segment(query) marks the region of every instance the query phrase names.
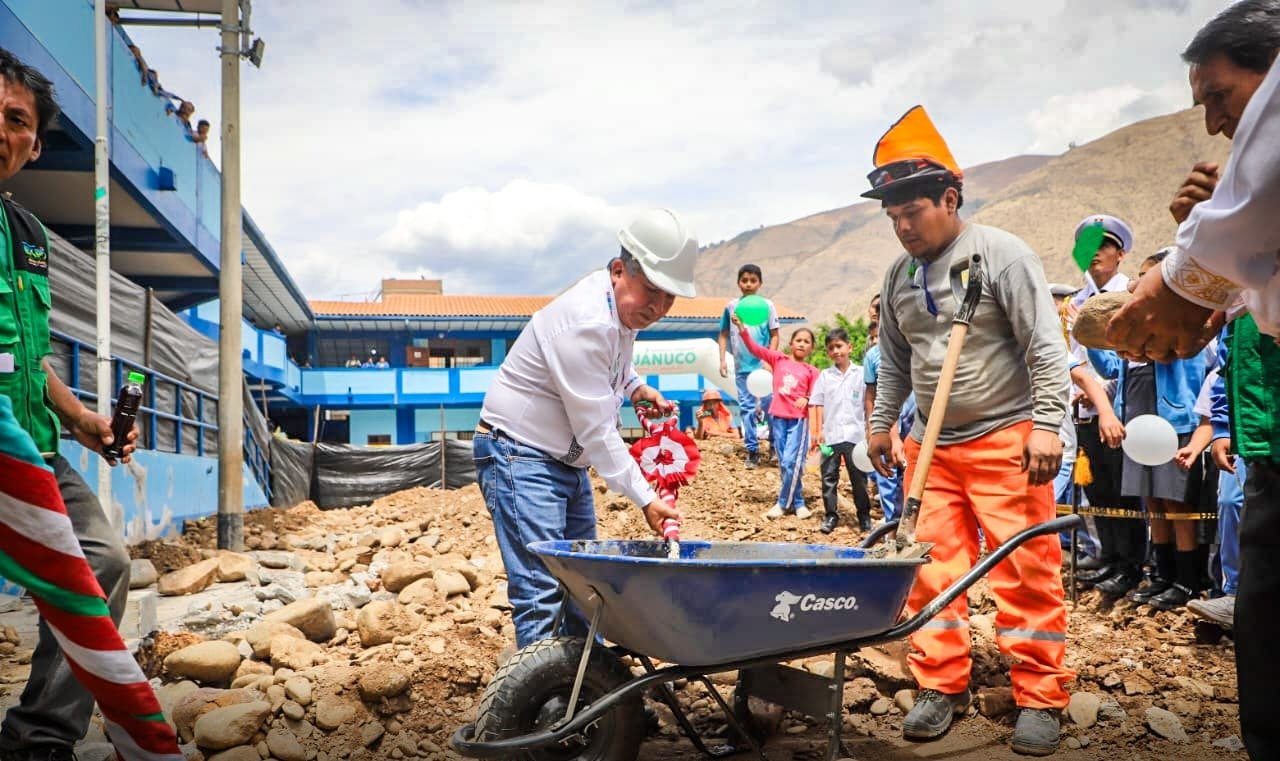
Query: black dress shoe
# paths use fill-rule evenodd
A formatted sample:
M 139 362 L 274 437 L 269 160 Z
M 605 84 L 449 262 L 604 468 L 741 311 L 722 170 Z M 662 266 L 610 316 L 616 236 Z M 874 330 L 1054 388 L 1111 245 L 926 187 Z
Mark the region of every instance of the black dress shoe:
M 859 529 L 864 532 L 870 532 L 872 529 L 872 521 L 869 515 L 867 516 L 859 516 L 858 521 Z
M 833 532 L 838 523 L 838 515 L 826 515 L 823 520 L 820 527 L 820 531 L 825 534 L 829 534 Z
M 1141 572 L 1131 568 L 1123 568 L 1108 578 L 1096 584 L 1095 588 L 1106 596 L 1116 598 L 1123 597 L 1137 586 L 1141 580 Z
M 1149 603 L 1152 607 L 1162 611 L 1171 611 L 1180 609 L 1186 606 L 1189 601 L 1195 597 L 1194 592 L 1181 584 L 1173 583 L 1165 590 L 1149 599 Z
M 1126 599 L 1139 604 L 1147 604 L 1155 597 L 1163 593 L 1173 586 L 1173 581 L 1158 577 L 1152 577 L 1146 581 L 1140 586 L 1126 595 Z

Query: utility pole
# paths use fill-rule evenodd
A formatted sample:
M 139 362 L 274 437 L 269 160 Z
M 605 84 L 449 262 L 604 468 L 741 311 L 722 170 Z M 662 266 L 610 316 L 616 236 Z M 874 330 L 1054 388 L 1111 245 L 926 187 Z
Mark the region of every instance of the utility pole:
M 221 19 L 221 191 L 220 267 L 219 284 L 220 306 L 218 436 L 218 505 L 217 548 L 238 551 L 243 550 L 243 377 L 241 348 L 242 320 L 241 208 L 240 195 L 240 96 L 241 18 L 239 0 L 223 0 Z
M 105 0 L 94 0 L 95 56 L 95 101 L 96 111 L 94 165 L 95 191 L 96 334 L 96 370 L 97 412 L 108 417 L 112 416 L 113 379 L 111 354 L 110 287 L 110 228 L 108 110 L 107 66 L 108 24 Z M 97 464 L 98 486 L 97 497 L 108 515 L 112 515 L 111 470 L 105 460 L 100 458 Z

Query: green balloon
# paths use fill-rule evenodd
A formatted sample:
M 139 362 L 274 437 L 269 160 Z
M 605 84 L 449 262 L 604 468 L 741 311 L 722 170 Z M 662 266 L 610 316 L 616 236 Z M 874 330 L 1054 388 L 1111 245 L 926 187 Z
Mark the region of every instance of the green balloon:
M 767 323 L 769 316 L 769 305 L 765 299 L 756 295 L 750 295 L 740 299 L 735 309 L 735 313 L 744 325 L 757 326 Z

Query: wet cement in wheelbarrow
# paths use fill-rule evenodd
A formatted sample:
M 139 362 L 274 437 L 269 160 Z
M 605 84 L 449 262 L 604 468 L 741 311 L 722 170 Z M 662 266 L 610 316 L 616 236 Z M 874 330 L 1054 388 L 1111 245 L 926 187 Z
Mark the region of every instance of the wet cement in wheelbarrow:
M 307 503 L 288 510 L 253 511 L 245 516 L 249 549 L 259 551 L 261 584 L 226 583 L 189 597 L 162 598 L 162 605 L 180 612 L 163 620 L 210 640 L 241 632 L 267 612 L 233 596 L 242 589 L 255 604 L 255 592 L 327 597 L 335 606 L 337 632 L 319 640 L 313 653 L 292 649 L 275 660 L 254 657 L 241 666 L 274 678 L 301 678 L 310 684 L 312 702 L 290 709 L 282 699 L 263 731 L 290 732 L 314 761 L 453 757 L 444 749 L 451 730 L 473 718 L 480 697 L 513 633 L 505 587 L 488 513 L 476 487 L 450 492 L 415 489 L 347 510 L 321 511 Z M 1059 758 L 1243 759 L 1243 753 L 1225 748 L 1238 733 L 1234 665 L 1229 644 L 1196 644 L 1189 615 L 1142 610 L 1125 603 L 1110 608 L 1086 595 L 1070 613 L 1068 664 L 1081 675 L 1070 689 L 1096 697 L 1103 706 L 1098 723 L 1088 727 L 1066 723 Z M 853 757 L 874 761 L 914 758 L 1015 758 L 1006 748 L 1013 715 L 1000 712 L 1007 699 L 1007 664 L 994 645 L 994 607 L 982 582 L 973 589 L 974 681 L 992 715 L 964 717 L 942 741 L 919 745 L 904 743 L 895 697 L 914 686 L 904 665 L 905 643 L 865 650 L 851 657 L 845 704 L 852 707 L 842 733 Z M 686 539 L 854 545 L 861 535 L 847 524 L 854 511 L 846 489 L 840 500 L 843 524 L 829 537 L 818 532 L 818 518 L 768 521 L 761 517 L 777 498 L 777 469 L 744 470 L 740 452 L 723 452 L 719 443 L 706 448 L 700 477 L 680 493 Z M 823 723 L 788 714 L 767 746 L 775 761 L 819 758 L 826 739 Z M 600 537 L 645 540 L 649 535 L 639 510 L 595 481 Z M 33 640 L 0 645 L 0 702 L 11 705 L 22 686 Z M 701 757 L 669 722 L 642 746 L 641 759 L 691 761 Z M 715 735 L 723 730 L 700 686 L 686 684 L 678 694 L 702 731 Z M 217 528 L 211 520 L 190 525 L 179 546 L 212 555 Z M 1146 717 L 1151 708 L 1170 712 L 1187 734 L 1186 743 L 1158 737 Z M 161 653 L 142 653 L 171 695 L 182 677 L 163 670 Z M 804 487 L 811 508 L 819 507 L 818 480 L 811 472 Z M 820 673 L 831 666 L 829 659 L 801 664 Z M 335 712 L 350 719 L 335 730 L 326 727 Z M 284 665 L 303 654 L 312 664 Z M 403 587 L 424 568 L 433 573 Z M 284 710 L 300 712 L 300 721 L 285 717 Z M 460 582 L 471 591 L 450 594 Z M 159 637 L 150 648 L 173 641 Z

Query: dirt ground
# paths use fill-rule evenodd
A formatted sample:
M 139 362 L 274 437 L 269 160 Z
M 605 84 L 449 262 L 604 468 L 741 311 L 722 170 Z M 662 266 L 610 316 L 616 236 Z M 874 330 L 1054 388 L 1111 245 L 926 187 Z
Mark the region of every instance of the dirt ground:
M 481 695 L 513 638 L 502 570 L 488 513 L 477 487 L 448 492 L 417 489 L 391 495 L 369 506 L 323 512 L 308 502 L 288 510 L 261 510 L 246 516 L 247 550 L 293 550 L 311 570 L 326 568 L 331 577 L 307 582 L 318 594 L 328 589 L 320 581 L 364 584 L 378 598 L 396 597 L 382 590 L 379 575 L 395 564 L 422 562 L 439 569 L 465 562 L 473 579 L 471 593 L 451 596 L 429 589 L 403 605 L 422 620 L 417 632 L 374 647 L 363 647 L 354 609 L 337 611 L 337 635 L 324 644 L 326 661 L 300 673 L 313 681 L 317 700 L 350 696 L 364 672 L 393 667 L 409 672 L 412 687 L 401 696 L 364 702 L 351 727 L 303 739 L 310 759 L 448 757 L 447 738 L 458 725 L 473 720 Z M 1070 689 L 1095 694 L 1104 705 L 1102 719 L 1088 729 L 1065 721 L 1060 757 L 1088 759 L 1239 759 L 1236 692 L 1230 643 L 1197 644 L 1190 616 L 1135 608 L 1129 602 L 1107 607 L 1090 592 L 1070 609 L 1068 665 L 1080 674 Z M 993 709 L 990 717 L 971 711 L 941 741 L 911 744 L 900 739 L 901 711 L 893 702 L 897 692 L 915 687 L 905 667 L 906 643 L 896 643 L 854 654 L 849 661 L 844 741 L 851 757 L 879 761 L 913 758 L 982 759 L 1015 757 L 1007 748 L 1014 715 Z M 840 501 L 845 524 L 829 537 L 819 534 L 818 478 L 812 470 L 805 477 L 805 494 L 817 514 L 805 522 L 793 517 L 771 522 L 761 516 L 774 501 L 779 478 L 774 466 L 748 472 L 726 443 L 706 446 L 700 477 L 681 491 L 679 505 L 687 516 L 682 536 L 693 539 L 856 544 L 861 534 L 847 525 L 854 508 L 846 490 Z M 781 761 L 824 758 L 826 728 L 824 722 L 788 713 L 766 747 L 769 758 Z M 161 572 L 214 552 L 215 524 L 210 519 L 188 526 L 181 541 L 140 544 L 134 555 L 153 557 Z M 596 500 L 601 538 L 650 538 L 640 512 L 597 480 Z M 1008 688 L 1007 667 L 986 627 L 975 625 L 973 688 Z M 642 745 L 642 760 L 702 758 L 675 730 L 664 705 L 662 729 Z M 724 722 L 716 718 L 700 685 L 686 685 L 679 694 L 703 731 L 723 736 Z M 1151 706 L 1169 710 L 1188 735 L 1183 743 L 1163 739 L 1149 725 L 1146 713 Z M 995 610 L 981 582 L 969 595 L 972 610 L 991 617 Z M 372 745 L 354 740 L 357 727 L 377 722 L 387 737 Z M 353 558 L 353 547 L 367 550 L 354 564 L 325 561 L 322 556 Z M 142 653 L 153 673 L 162 673 L 161 659 Z

